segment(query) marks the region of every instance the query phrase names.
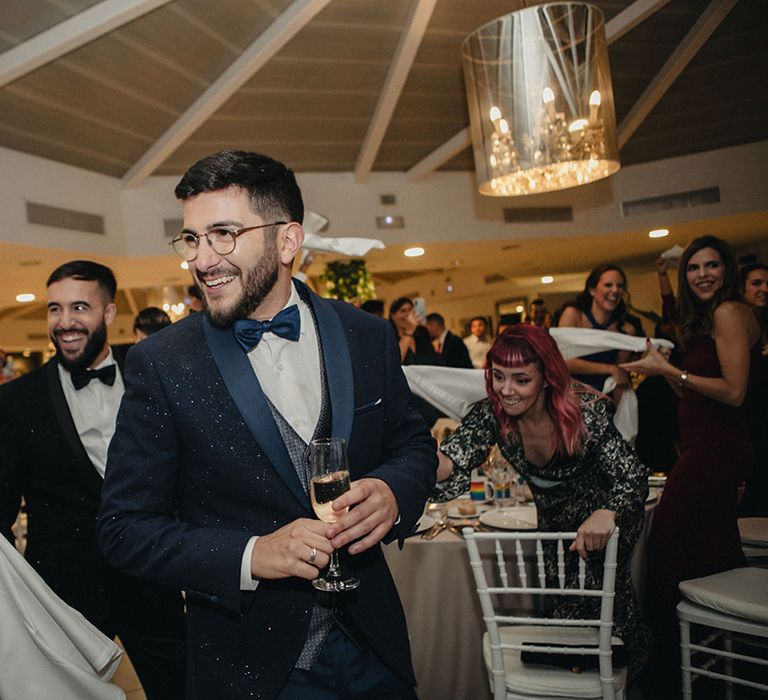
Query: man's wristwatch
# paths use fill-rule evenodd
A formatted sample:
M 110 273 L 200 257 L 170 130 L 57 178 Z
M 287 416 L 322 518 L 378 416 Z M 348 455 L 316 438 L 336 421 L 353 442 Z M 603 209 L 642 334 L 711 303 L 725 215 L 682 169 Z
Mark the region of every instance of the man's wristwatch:
M 683 370 L 680 375 L 678 379 L 678 382 L 679 386 L 683 386 L 686 384 L 688 377 L 688 372 L 685 370 Z

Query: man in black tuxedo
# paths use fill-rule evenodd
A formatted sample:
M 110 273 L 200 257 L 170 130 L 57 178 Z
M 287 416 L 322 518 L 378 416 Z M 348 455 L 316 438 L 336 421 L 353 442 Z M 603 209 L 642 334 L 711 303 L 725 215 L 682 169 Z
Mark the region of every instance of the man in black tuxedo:
M 56 348 L 56 357 L 40 368 L 0 388 L 0 412 L 3 435 L 0 445 L 0 529 L 9 540 L 23 495 L 28 519 L 26 558 L 54 591 L 111 639 L 118 634 L 133 663 L 148 699 L 183 698 L 185 622 L 180 588 L 175 591 L 125 575 L 107 564 L 96 542 L 96 522 L 107 452 L 123 390 L 119 356 L 107 343 L 107 325 L 114 321 L 116 283 L 112 270 L 94 262 L 80 260 L 66 263 L 52 272 L 47 283 L 49 337 Z
M 442 315 L 437 313 L 429 313 L 426 318 L 426 327 L 435 346 L 438 365 L 449 367 L 473 369 L 473 366 L 467 348 L 462 339 L 448 331 L 445 326 L 445 321 Z
M 126 392 L 109 455 L 100 520 L 100 541 L 108 560 L 132 574 L 186 590 L 189 627 L 188 697 L 202 700 L 246 698 L 414 698 L 414 681 L 404 614 L 379 544 L 401 539 L 412 531 L 436 478 L 435 444 L 412 407 L 392 325 L 343 302 L 323 300 L 291 277 L 291 265 L 303 242 L 303 202 L 292 171 L 268 157 L 240 151 L 224 151 L 199 161 L 184 175 L 175 192 L 183 202 L 184 229 L 173 243 L 204 293 L 207 309 L 134 346 L 127 359 Z M 352 489 L 332 502 L 339 521 L 330 525 L 314 518 L 308 493 L 307 446 L 312 439 L 333 436 L 347 440 Z M 342 565 L 361 582 L 355 591 L 319 596 L 310 583 L 327 566 L 333 548 L 341 550 Z

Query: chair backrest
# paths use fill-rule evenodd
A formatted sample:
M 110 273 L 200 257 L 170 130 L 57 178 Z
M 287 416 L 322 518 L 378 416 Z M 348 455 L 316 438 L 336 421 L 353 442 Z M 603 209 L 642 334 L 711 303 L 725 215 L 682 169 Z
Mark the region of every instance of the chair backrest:
M 611 645 L 619 528 L 615 527 L 604 552 L 602 587 L 594 589 L 586 587 L 586 564 L 579 558 L 576 577 L 566 575 L 571 569 L 566 556 L 568 548 L 576 536 L 576 532 L 501 532 L 486 533 L 476 532 L 471 528 L 464 528 L 463 532 L 489 638 L 494 686 L 494 698 L 507 697 L 503 654 L 505 650 L 510 650 L 557 654 L 598 655 L 603 698 L 614 698 L 612 649 Z M 507 594 L 524 594 L 545 597 L 575 596 L 601 598 L 599 618 L 566 619 L 528 615 L 509 615 L 500 613 L 494 606 L 494 599 L 498 603 Z M 498 625 L 527 625 L 594 628 L 598 630 L 598 647 L 532 646 L 524 644 L 502 643 Z M 488 557 L 484 563 L 479 544 L 486 541 L 493 543 L 493 573 L 500 585 L 490 585 L 487 572 Z M 556 575 L 547 580 L 545 560 L 550 557 L 550 574 L 553 563 L 556 567 Z M 524 549 L 526 541 L 534 545 Z M 535 567 L 531 560 L 535 549 Z M 568 579 L 574 579 L 570 586 Z

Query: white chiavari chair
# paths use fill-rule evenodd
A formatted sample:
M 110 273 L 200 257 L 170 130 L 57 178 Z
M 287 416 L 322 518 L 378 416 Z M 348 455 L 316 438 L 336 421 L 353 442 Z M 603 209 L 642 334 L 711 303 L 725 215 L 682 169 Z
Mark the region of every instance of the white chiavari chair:
M 483 638 L 483 654 L 495 700 L 536 700 L 560 698 L 603 698 L 607 700 L 623 700 L 627 669 L 614 669 L 612 646 L 621 645 L 621 640 L 612 636 L 614 595 L 618 544 L 618 527 L 611 535 L 605 553 L 602 588 L 586 589 L 586 566 L 580 559 L 575 585 L 568 586 L 566 574 L 566 552 L 577 533 L 520 532 L 480 533 L 466 527 L 463 531 L 487 630 Z M 566 619 L 519 614 L 505 614 L 510 597 L 517 595 L 549 597 L 570 596 L 601 598 L 600 618 Z M 522 662 L 521 652 L 583 657 L 598 656 L 598 669 L 574 673 L 571 669 Z M 545 542 L 554 542 L 557 559 L 557 580 L 548 582 L 545 573 Z M 483 557 L 480 546 L 489 541 L 494 547 L 493 563 Z M 524 546 L 527 541 L 535 546 L 535 571 L 530 572 L 530 545 Z M 489 568 L 493 568 L 494 582 L 489 582 Z

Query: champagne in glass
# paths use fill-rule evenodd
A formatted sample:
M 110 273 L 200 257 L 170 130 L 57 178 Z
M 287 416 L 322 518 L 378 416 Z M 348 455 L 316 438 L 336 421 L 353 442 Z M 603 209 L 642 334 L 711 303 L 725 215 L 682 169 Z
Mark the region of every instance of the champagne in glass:
M 334 500 L 350 489 L 350 483 L 345 441 L 341 438 L 329 438 L 327 439 L 313 440 L 310 444 L 309 455 L 311 499 L 314 511 L 319 519 L 328 523 L 335 523 L 346 511 L 334 511 L 331 504 Z M 324 577 L 319 577 L 312 582 L 314 587 L 322 591 L 339 592 L 353 590 L 359 586 L 359 580 L 344 574 L 341 570 L 338 559 L 338 554 L 335 550 L 331 556 L 329 567 Z

